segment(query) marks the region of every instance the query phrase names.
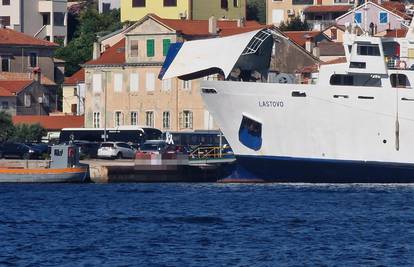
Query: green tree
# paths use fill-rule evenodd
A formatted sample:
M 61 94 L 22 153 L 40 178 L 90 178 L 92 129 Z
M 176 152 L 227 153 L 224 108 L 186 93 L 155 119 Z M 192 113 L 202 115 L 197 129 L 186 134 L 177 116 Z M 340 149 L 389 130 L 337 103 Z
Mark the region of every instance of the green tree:
M 293 18 L 286 24 L 287 23 L 283 22 L 279 25 L 280 30 L 285 31 L 306 31 L 310 30 L 310 26 L 306 21 L 302 21 L 300 17 L 298 16 L 297 16 Z
M 66 47 L 59 48 L 56 52 L 56 57 L 66 61 L 65 68 L 65 75 L 70 76 L 80 68 L 80 65 L 88 61 L 92 58 L 93 47 L 93 43 L 97 41 L 98 35 L 102 36 L 123 27 L 120 21 L 120 10 L 112 10 L 111 12 L 103 14 L 99 14 L 92 1 L 81 13 L 79 17 L 79 24 L 78 28 L 75 32 L 74 37 L 68 44 Z
M 47 131 L 41 125 L 37 123 L 38 124 L 18 124 L 14 126 L 14 133 L 12 138 L 11 139 L 15 141 L 22 142 L 41 142 L 42 137 L 46 135 Z
M 14 129 L 12 121 L 12 118 L 10 114 L 3 111 L 0 111 L 0 129 L 2 129 L 2 131 L 0 131 L 0 142 L 3 142 L 9 140 L 13 135 Z
M 266 23 L 266 0 L 248 0 L 247 3 L 247 7 L 246 12 L 247 20 L 255 20 L 261 23 Z

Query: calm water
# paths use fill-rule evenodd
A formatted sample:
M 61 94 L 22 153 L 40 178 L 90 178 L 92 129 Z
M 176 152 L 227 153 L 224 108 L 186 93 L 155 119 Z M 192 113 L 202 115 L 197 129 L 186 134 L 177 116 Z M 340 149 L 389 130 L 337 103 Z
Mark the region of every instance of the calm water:
M 353 266 L 414 266 L 414 185 L 296 185 L 282 184 L 266 185 L 168 184 L 131 184 L 101 185 L 87 184 L 83 185 L 0 185 L 0 265 L 23 266 L 237 266 Z

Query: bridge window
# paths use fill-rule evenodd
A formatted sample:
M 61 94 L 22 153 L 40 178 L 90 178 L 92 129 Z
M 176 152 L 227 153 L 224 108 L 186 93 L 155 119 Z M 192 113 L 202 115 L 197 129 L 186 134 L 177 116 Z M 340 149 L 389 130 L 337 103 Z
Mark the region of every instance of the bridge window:
M 380 56 L 380 53 L 379 46 L 375 44 L 358 44 L 357 50 L 357 54 L 359 55 L 370 56 Z
M 333 85 L 354 85 L 354 77 L 349 75 L 345 75 L 335 74 L 331 76 L 330 80 L 330 84 Z
M 243 116 L 239 130 L 239 141 L 244 145 L 247 147 L 256 151 L 260 149 L 262 145 L 262 124 L 252 119 L 245 116 Z
M 410 82 L 405 74 L 391 74 L 390 77 L 392 87 L 397 88 L 411 88 Z

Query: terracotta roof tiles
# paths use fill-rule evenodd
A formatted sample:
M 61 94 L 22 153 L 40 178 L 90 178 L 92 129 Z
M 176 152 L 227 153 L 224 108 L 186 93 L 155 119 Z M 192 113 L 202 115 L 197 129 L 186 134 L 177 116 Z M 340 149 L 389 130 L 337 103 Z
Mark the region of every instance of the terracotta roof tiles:
M 345 13 L 352 9 L 354 7 L 351 5 L 316 5 L 314 6 L 310 6 L 305 8 L 304 11 L 306 13 L 331 13 L 329 12 L 336 13 L 341 12 Z
M 66 85 L 75 85 L 80 82 L 84 82 L 85 80 L 85 70 L 82 68 L 79 70 L 71 76 L 66 78 L 65 79 L 63 84 Z
M 307 38 L 313 38 L 317 36 L 322 33 L 319 31 L 284 31 L 286 32 L 282 32 L 286 35 L 294 42 L 300 46 L 304 47 L 306 42 Z
M 85 63 L 85 65 L 111 65 L 124 64 L 125 62 L 125 38 L 123 38 L 123 39 L 111 47 L 106 50 L 99 58 L 95 60 L 91 60 Z
M 71 115 L 59 116 L 50 116 L 28 115 L 22 115 L 18 116 L 12 116 L 12 120 L 14 124 L 34 124 L 38 123 L 46 129 L 49 130 L 60 130 L 64 128 L 79 128 L 84 127 L 84 116 L 75 116 Z
M 14 81 L 6 80 L 0 80 L 0 88 L 2 88 L 0 97 L 1 96 L 12 96 L 20 92 L 26 88 L 28 86 L 33 83 L 33 80 Z M 9 93 L 5 92 L 8 91 Z
M 11 45 L 32 46 L 37 46 L 54 47 L 58 47 L 58 44 L 53 43 L 45 40 L 38 39 L 22 33 L 6 28 L 0 28 L 0 45 Z

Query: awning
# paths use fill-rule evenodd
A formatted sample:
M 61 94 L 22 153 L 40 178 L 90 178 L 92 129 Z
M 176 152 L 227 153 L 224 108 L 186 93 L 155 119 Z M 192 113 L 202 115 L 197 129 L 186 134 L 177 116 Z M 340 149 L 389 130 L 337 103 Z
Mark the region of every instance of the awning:
M 228 37 L 199 40 L 173 44 L 170 48 L 166 59 L 159 75 L 159 79 L 168 79 L 176 77 L 188 77 L 192 75 L 191 79 L 200 77 L 217 72 L 217 70 L 221 70 L 226 77 L 229 75 L 239 58 L 246 50 L 249 51 L 248 46 L 256 44 L 255 48 L 261 46 L 260 40 L 269 37 L 270 34 L 265 33 L 263 38 L 261 34 L 267 30 L 258 30 Z

